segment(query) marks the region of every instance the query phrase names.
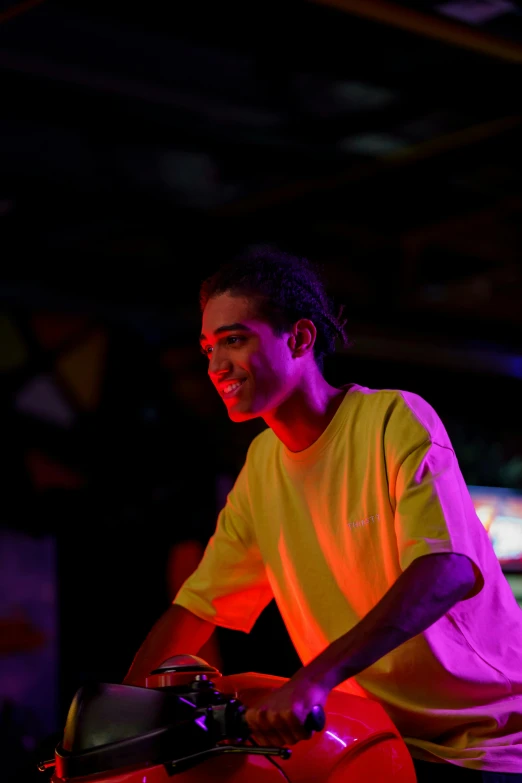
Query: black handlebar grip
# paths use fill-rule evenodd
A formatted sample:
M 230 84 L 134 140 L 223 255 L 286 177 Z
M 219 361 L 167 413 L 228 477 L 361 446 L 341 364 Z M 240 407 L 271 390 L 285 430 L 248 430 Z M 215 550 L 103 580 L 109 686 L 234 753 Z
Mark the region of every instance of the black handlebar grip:
M 305 718 L 304 727 L 307 731 L 323 731 L 326 721 L 326 716 L 323 707 L 319 705 L 315 705 Z

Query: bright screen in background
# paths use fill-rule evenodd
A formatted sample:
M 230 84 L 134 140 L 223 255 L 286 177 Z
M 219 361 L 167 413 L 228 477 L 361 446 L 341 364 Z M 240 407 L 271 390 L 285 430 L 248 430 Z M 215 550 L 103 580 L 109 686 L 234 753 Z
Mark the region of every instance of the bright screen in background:
M 468 486 L 473 503 L 478 516 L 488 533 L 495 552 L 504 571 L 517 571 L 522 573 L 522 491 L 504 488 L 472 486 Z

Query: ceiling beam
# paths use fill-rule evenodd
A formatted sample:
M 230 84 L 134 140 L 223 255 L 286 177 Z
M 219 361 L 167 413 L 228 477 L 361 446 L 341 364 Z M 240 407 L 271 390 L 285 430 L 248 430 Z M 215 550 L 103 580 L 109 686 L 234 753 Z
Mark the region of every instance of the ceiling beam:
M 480 29 L 446 19 L 435 14 L 429 14 L 384 0 L 308 0 L 316 4 L 327 6 L 364 18 L 391 26 L 416 34 L 491 57 L 517 64 L 522 64 L 522 46 L 508 39 L 487 33 Z

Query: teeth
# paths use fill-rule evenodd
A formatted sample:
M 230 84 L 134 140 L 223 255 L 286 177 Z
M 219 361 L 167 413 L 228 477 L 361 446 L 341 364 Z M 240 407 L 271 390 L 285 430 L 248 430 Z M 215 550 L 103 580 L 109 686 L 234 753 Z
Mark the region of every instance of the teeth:
M 241 386 L 241 382 L 235 382 L 228 385 L 224 388 L 224 393 L 227 394 L 233 391 Z

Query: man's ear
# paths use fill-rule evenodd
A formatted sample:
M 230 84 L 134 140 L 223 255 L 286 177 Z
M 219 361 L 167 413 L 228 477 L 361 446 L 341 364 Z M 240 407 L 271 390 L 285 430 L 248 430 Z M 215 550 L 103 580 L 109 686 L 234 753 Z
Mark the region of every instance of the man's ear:
M 291 336 L 289 340 L 289 347 L 291 348 L 293 356 L 297 358 L 311 352 L 315 343 L 317 332 L 315 325 L 311 320 L 303 318 L 298 320 L 293 326 Z

